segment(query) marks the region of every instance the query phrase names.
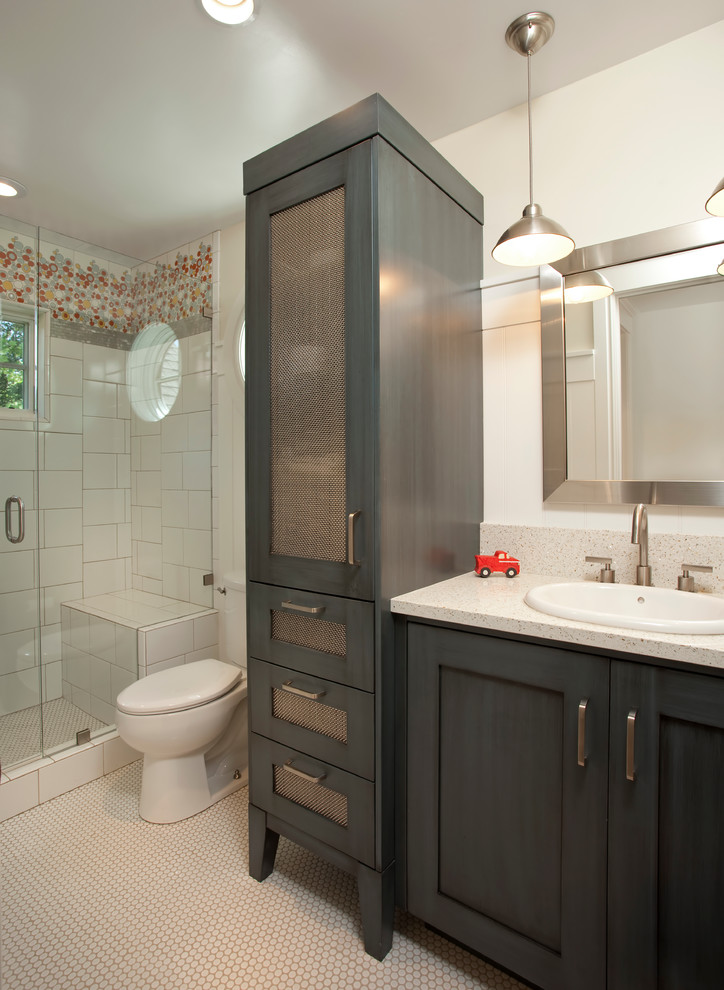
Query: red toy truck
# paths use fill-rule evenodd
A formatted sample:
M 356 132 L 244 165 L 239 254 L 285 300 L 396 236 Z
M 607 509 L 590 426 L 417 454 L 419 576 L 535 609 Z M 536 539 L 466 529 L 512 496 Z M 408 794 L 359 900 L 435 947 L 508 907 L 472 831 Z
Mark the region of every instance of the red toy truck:
M 475 572 L 478 576 L 486 578 L 493 572 L 505 573 L 507 577 L 511 578 L 519 574 L 520 568 L 520 564 L 519 560 L 511 556 L 505 551 L 496 550 L 493 555 L 475 555 L 476 564 Z

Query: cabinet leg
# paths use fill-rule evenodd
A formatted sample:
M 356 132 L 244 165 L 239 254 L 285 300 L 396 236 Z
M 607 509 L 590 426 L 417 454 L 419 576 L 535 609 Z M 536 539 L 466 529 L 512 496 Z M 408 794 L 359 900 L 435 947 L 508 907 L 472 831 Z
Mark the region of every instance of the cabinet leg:
M 365 951 L 378 960 L 382 960 L 390 950 L 392 944 L 395 902 L 394 889 L 394 865 L 389 866 L 382 874 L 359 863 L 357 874 L 359 898 Z
M 279 837 L 278 833 L 272 831 L 266 827 L 266 813 L 250 804 L 248 808 L 249 854 L 249 875 L 260 882 L 267 878 L 273 870 Z

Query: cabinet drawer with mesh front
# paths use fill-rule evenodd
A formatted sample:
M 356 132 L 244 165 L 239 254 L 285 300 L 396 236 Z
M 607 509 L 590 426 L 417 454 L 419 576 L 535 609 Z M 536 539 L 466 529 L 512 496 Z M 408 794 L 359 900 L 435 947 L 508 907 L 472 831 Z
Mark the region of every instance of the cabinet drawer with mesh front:
M 374 689 L 374 612 L 372 603 L 251 582 L 248 587 L 249 601 L 249 655 L 335 682 L 370 691 Z
M 358 860 L 374 867 L 374 783 L 252 733 L 250 751 L 250 802 L 259 808 Z
M 256 732 L 369 779 L 374 779 L 374 695 L 250 658 L 248 669 L 250 699 L 251 729 Z

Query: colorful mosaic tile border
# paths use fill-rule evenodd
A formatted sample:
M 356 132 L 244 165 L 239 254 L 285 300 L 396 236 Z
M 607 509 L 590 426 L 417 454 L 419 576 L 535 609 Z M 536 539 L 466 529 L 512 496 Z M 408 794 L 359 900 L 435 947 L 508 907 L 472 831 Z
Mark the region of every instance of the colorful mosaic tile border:
M 201 242 L 194 254 L 178 253 L 173 263 L 114 272 L 92 258 L 80 263 L 57 248 L 49 248 L 47 255 L 22 242 L 18 236 L 11 236 L 6 243 L 0 241 L 0 297 L 12 302 L 34 304 L 37 295 L 38 305 L 49 310 L 53 319 L 74 322 L 124 333 L 136 333 L 149 322 L 170 322 L 185 319 L 203 312 L 204 307 L 211 305 L 212 247 Z

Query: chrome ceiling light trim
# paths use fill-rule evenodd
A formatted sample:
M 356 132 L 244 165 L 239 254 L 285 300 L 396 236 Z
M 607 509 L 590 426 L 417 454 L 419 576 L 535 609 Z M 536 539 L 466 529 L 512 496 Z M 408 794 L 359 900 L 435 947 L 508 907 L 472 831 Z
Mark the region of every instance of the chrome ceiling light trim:
M 575 304 L 591 302 L 607 297 L 613 293 L 613 288 L 609 281 L 599 271 L 594 270 L 590 271 L 580 272 L 566 276 L 564 280 L 564 304 Z
M 574 249 L 575 243 L 562 226 L 544 215 L 539 204 L 533 201 L 533 169 L 531 95 L 531 72 L 530 65 L 532 56 L 544 46 L 553 34 L 555 23 L 551 15 L 544 12 L 532 12 L 519 17 L 509 25 L 505 36 L 507 44 L 516 52 L 527 57 L 527 94 L 529 169 L 529 204 L 524 208 L 521 219 L 510 226 L 501 236 L 492 252 L 492 256 L 496 261 L 510 266 L 525 267 L 550 263 L 566 256 Z
M 715 216 L 724 216 L 724 177 L 711 195 L 705 205 L 705 209 L 711 214 Z
M 20 197 L 26 195 L 27 191 L 26 187 L 17 181 L 9 177 L 4 176 L 0 176 L 0 196 L 7 197 Z
M 215 20 L 226 25 L 235 26 L 250 23 L 256 16 L 258 9 L 258 0 L 201 0 L 204 10 Z

